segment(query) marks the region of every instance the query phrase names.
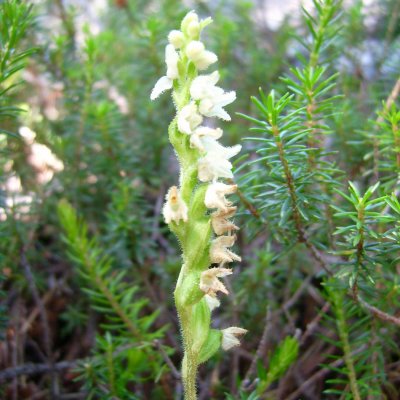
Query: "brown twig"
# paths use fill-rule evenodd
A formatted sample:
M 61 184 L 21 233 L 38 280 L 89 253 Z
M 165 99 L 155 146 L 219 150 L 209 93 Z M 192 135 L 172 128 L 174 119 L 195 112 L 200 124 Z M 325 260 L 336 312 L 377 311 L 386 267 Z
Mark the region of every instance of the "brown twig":
M 239 189 L 237 189 L 237 194 L 239 198 L 242 203 L 251 214 L 258 219 L 262 217 L 261 216 L 259 212 L 253 204 L 244 196 L 243 192 Z M 233 185 L 233 180 L 232 183 Z
M 0 372 L 0 383 L 7 381 L 23 375 L 27 375 L 29 376 L 47 373 L 52 373 L 56 372 L 59 373 L 67 369 L 76 368 L 80 360 L 76 360 L 74 361 L 63 361 L 49 365 L 48 363 L 38 364 L 33 364 L 29 363 L 15 367 L 8 368 Z
M 41 318 L 43 333 L 43 341 L 45 352 L 47 358 L 50 371 L 54 371 L 53 370 L 54 363 L 52 353 L 52 342 L 50 330 L 46 312 L 44 304 L 39 294 L 32 271 L 31 267 L 26 257 L 26 250 L 23 248 L 21 252 L 21 264 L 24 270 L 25 276 L 28 282 L 29 288 L 39 311 L 40 318 Z M 57 377 L 51 372 L 51 398 L 57 398 L 59 390 L 58 391 Z
M 330 303 L 326 302 L 323 306 L 319 312 L 314 318 L 307 326 L 306 329 L 299 339 L 299 345 L 303 345 L 308 338 L 313 334 L 317 327 L 318 327 L 319 323 L 323 317 L 328 311 L 330 307 Z
M 269 333 L 271 329 L 272 315 L 270 307 L 268 305 L 265 320 L 265 326 L 261 337 L 255 354 L 252 360 L 249 368 L 242 383 L 242 389 L 245 389 L 250 383 L 250 378 L 254 373 L 256 369 L 257 360 L 262 358 L 264 356 L 268 341 Z
M 20 329 L 20 334 L 25 334 L 30 328 L 32 324 L 40 314 L 40 309 L 37 305 L 34 310 L 33 310 L 25 321 Z M 57 288 L 55 287 L 45 294 L 41 300 L 44 308 L 50 300 L 51 300 L 54 293 Z
M 309 386 L 321 379 L 326 375 L 331 372 L 331 369 L 339 367 L 344 364 L 344 359 L 339 359 L 329 364 L 327 368 L 323 368 L 313 375 L 302 384 L 298 389 L 284 400 L 298 400 L 300 395 L 305 391 L 306 391 Z M 362 347 L 356 351 L 352 353 L 353 356 L 365 350 L 366 345 Z
M 364 300 L 358 295 L 355 301 L 359 303 L 361 306 L 367 310 L 373 315 L 379 319 L 385 322 L 389 322 L 395 324 L 396 326 L 400 326 L 400 318 L 390 315 L 375 307 L 371 305 L 367 302 Z
M 62 361 L 54 363 L 52 367 L 47 363 L 35 363 L 37 364 L 29 363 L 14 367 L 8 368 L 0 372 L 0 383 L 13 379 L 19 376 L 26 375 L 34 375 L 55 372 L 59 373 L 67 369 L 73 369 L 77 367 L 80 363 L 84 363 L 91 362 L 92 358 L 83 358 L 70 361 Z M 142 346 L 139 344 L 129 344 L 118 347 L 113 353 L 113 357 L 117 356 L 129 349 Z M 102 357 L 98 356 L 93 359 L 99 359 Z
M 373 140 L 373 159 L 374 163 L 373 168 L 375 180 L 378 181 L 379 179 L 379 172 L 378 168 L 379 156 L 379 143 L 377 135 L 374 135 Z M 393 87 L 391 92 L 385 102 L 384 108 L 386 109 L 390 108 L 393 103 L 400 94 L 400 79 L 399 77 Z M 385 120 L 382 115 L 379 115 L 376 121 L 376 127 Z
M 250 383 L 250 377 L 254 374 L 257 360 L 261 358 L 265 355 L 265 351 L 268 341 L 268 336 L 272 327 L 272 321 L 276 318 L 283 313 L 287 312 L 298 300 L 304 291 L 308 286 L 312 278 L 310 274 L 303 282 L 293 295 L 277 310 L 271 315 L 269 307 L 267 307 L 266 321 L 263 333 L 259 342 L 255 355 L 252 357 L 250 366 L 248 370 L 242 383 L 242 389 L 249 390 L 254 387 L 254 382 Z
M 153 342 L 156 348 L 158 349 L 164 360 L 169 367 L 171 371 L 171 372 L 175 379 L 179 380 L 181 379 L 181 375 L 168 355 L 165 351 L 162 345 L 159 340 L 154 340 Z

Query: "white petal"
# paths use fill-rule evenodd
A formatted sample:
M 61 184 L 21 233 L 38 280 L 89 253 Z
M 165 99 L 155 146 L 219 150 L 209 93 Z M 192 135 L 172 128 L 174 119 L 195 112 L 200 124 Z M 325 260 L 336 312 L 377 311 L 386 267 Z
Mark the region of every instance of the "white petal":
M 220 332 L 222 332 L 222 347 L 224 350 L 228 350 L 232 348 L 233 347 L 238 346 L 240 345 L 240 341 L 238 340 L 236 336 L 241 335 L 247 333 L 247 330 L 237 327 L 229 327 L 231 328 L 224 329 Z
M 213 109 L 206 114 L 204 114 L 205 116 L 212 117 L 216 117 L 221 119 L 225 121 L 231 121 L 231 118 L 229 114 L 221 107 L 214 107 Z
M 229 161 L 222 157 L 218 153 L 214 152 L 209 152 L 206 156 L 199 159 L 198 166 L 198 176 L 199 180 L 203 182 L 207 182 L 219 178 L 227 178 L 232 179 L 233 175 L 231 171 L 232 165 Z
M 181 112 L 178 116 L 178 123 L 177 121 L 179 131 L 183 133 L 189 134 L 191 133 L 190 124 L 188 120 L 185 115 Z
M 210 95 L 210 91 L 212 88 L 218 81 L 220 77 L 218 71 L 214 71 L 212 74 L 206 75 L 200 75 L 194 79 L 191 85 L 190 91 L 192 98 L 196 100 L 200 100 Z
M 211 311 L 212 311 L 216 308 L 220 306 L 220 301 L 215 297 L 207 294 L 204 296 L 207 304 L 210 310 Z
M 225 196 L 235 193 L 237 189 L 237 185 L 228 185 L 221 182 L 215 182 L 208 186 L 205 197 L 205 203 L 206 207 L 212 209 L 216 208 L 226 212 L 232 204 L 230 201 L 225 198 Z
M 212 152 L 218 154 L 218 156 L 227 159 L 229 159 L 233 157 L 239 153 L 241 149 L 241 145 L 236 145 L 232 147 L 226 147 L 222 145 L 215 139 L 212 137 L 206 136 L 202 138 L 201 138 L 203 145 L 204 148 L 206 152 Z
M 223 130 L 220 128 L 212 128 L 204 126 L 201 126 L 196 129 L 195 133 L 201 137 L 205 137 L 207 136 L 217 139 L 221 138 L 223 134 Z
M 154 100 L 160 96 L 160 94 L 161 94 L 167 90 L 171 89 L 173 85 L 173 81 L 166 76 L 162 76 L 156 83 L 151 93 L 150 98 L 152 100 Z
M 186 50 L 186 54 L 188 58 L 192 61 L 196 60 L 200 57 L 201 57 L 205 50 L 205 47 L 203 43 L 199 41 L 192 41 L 187 45 Z
M 203 152 L 204 150 L 204 146 L 203 148 L 202 142 L 199 135 L 198 135 L 194 133 L 190 136 L 190 147 L 192 148 L 196 148 L 201 151 Z
M 231 91 L 231 92 L 224 93 L 218 100 L 218 105 L 222 107 L 226 106 L 226 105 L 230 104 L 236 100 L 236 93 L 235 91 Z
M 199 59 L 195 60 L 194 62 L 197 68 L 201 71 L 206 69 L 211 65 L 218 61 L 218 59 L 217 55 L 212 52 L 208 51 L 204 51 Z
M 224 147 L 224 154 L 225 158 L 229 159 L 237 155 L 241 150 L 242 146 L 240 145 L 234 145 L 236 146 L 228 147 Z
M 169 79 L 174 80 L 172 79 L 177 79 L 179 75 L 177 65 L 179 60 L 179 56 L 174 47 L 171 43 L 166 46 L 165 53 L 165 59 L 167 67 L 167 72 L 166 74 Z
M 203 152 L 205 151 L 205 149 L 202 140 L 203 140 L 207 137 L 218 139 L 222 136 L 223 132 L 222 129 L 218 128 L 214 129 L 209 127 L 201 126 L 197 128 L 196 128 L 192 135 L 191 136 L 190 141 L 190 145 L 192 148 L 196 148 Z
M 202 115 L 211 117 L 210 113 L 211 114 L 212 113 L 214 105 L 214 102 L 209 98 L 205 98 L 201 100 L 199 106 L 199 110 Z
M 200 112 L 204 115 L 208 117 L 217 117 L 223 120 L 229 121 L 232 119 L 227 112 L 222 108 L 225 106 L 232 103 L 236 98 L 236 93 L 233 91 L 226 93 L 217 93 L 212 97 L 205 99 L 200 102 Z M 215 91 L 221 88 L 215 87 Z
M 169 42 L 177 49 L 178 49 L 183 46 L 185 41 L 184 36 L 184 35 L 181 31 L 177 30 L 173 30 L 169 33 L 168 38 Z
M 190 103 L 182 108 L 178 115 L 178 128 L 180 132 L 187 134 L 192 134 L 193 130 L 201 124 L 202 120 L 202 116 L 198 112 L 197 105 L 193 102 Z

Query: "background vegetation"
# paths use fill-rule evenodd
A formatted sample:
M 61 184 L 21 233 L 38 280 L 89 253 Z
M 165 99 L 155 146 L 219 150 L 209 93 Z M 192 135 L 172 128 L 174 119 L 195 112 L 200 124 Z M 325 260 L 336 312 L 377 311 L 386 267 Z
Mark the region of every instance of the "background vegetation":
M 174 183 L 177 167 L 166 133 L 173 111 L 167 95 L 154 104 L 149 99 L 150 90 L 164 69 L 164 49 L 168 32 L 174 29 L 188 10 L 194 9 L 216 21 L 208 30 L 207 46 L 217 54 L 224 87 L 237 91 L 238 99 L 230 108 L 234 122 L 226 125 L 224 139 L 243 144 L 242 156 L 236 163 L 241 209 L 238 252 L 244 258 L 228 299 L 215 318 L 215 326 L 236 325 L 250 329 L 240 349 L 218 355 L 200 370 L 199 391 L 201 399 L 400 399 L 399 329 L 400 205 L 399 200 L 400 146 L 400 29 L 398 0 L 361 1 L 317 0 L 287 16 L 278 27 L 271 24 L 270 1 L 221 0 L 216 2 L 165 0 L 110 0 L 97 12 L 97 2 L 29 1 L 3 0 L 0 7 L 0 399 L 180 399 L 183 393 L 179 377 L 180 344 L 172 294 L 180 267 L 179 250 L 160 216 L 166 190 Z

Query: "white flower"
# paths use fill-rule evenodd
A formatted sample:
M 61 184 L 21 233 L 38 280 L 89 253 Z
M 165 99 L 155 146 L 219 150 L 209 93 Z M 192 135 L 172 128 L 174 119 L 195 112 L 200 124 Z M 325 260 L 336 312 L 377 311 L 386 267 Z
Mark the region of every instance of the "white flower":
M 232 165 L 228 160 L 240 152 L 241 148 L 241 145 L 236 145 L 232 147 L 224 147 L 213 138 L 205 136 L 201 140 L 204 148 L 207 154 L 198 161 L 198 176 L 200 181 L 207 182 L 219 178 L 233 178 Z
M 211 220 L 213 229 L 216 235 L 222 235 L 227 232 L 240 229 L 227 218 L 231 218 L 235 213 L 237 208 L 235 207 L 230 207 L 225 210 L 220 209 L 215 212 L 211 214 Z
M 198 70 L 204 70 L 214 63 L 218 60 L 217 56 L 213 53 L 209 51 L 205 50 L 205 47 L 203 43 L 199 41 L 192 41 L 187 45 L 186 50 L 186 54 L 188 58 L 192 61 Z
M 203 158 L 199 159 L 198 166 L 198 177 L 200 181 L 204 182 L 208 182 L 218 178 L 228 178 L 232 179 L 233 175 L 231 171 L 232 165 L 229 161 L 223 158 L 215 158 L 215 154 L 209 153 Z
M 211 296 L 215 296 L 218 291 L 220 291 L 226 294 L 230 294 L 229 293 L 225 286 L 218 278 L 226 276 L 232 274 L 232 271 L 233 270 L 219 267 L 211 268 L 206 270 L 201 273 L 200 282 L 199 286 L 202 291 Z
M 237 327 L 232 327 L 221 330 L 222 334 L 222 347 L 224 350 L 228 350 L 236 346 L 240 346 L 240 342 L 237 338 L 238 335 L 242 335 L 248 332 L 247 331 L 247 330 Z
M 203 152 L 206 151 L 202 142 L 202 138 L 206 137 L 211 137 L 215 139 L 217 139 L 221 138 L 223 133 L 222 129 L 218 128 L 214 129 L 209 127 L 201 126 L 200 126 L 191 134 L 190 141 L 190 145 L 192 148 L 196 148 Z
M 199 126 L 202 122 L 203 118 L 198 112 L 198 108 L 194 102 L 192 102 L 185 106 L 184 106 L 178 114 L 178 120 L 177 122 L 179 131 L 186 134 L 191 134 L 195 128 Z
M 200 100 L 209 97 L 214 95 L 216 88 L 219 93 L 219 89 L 223 91 L 224 90 L 214 85 L 219 81 L 220 77 L 218 70 L 212 73 L 207 75 L 200 75 L 195 78 L 192 82 L 190 89 L 190 94 L 194 100 Z
M 167 44 L 165 51 L 165 60 L 167 68 L 166 76 L 161 77 L 156 83 L 154 87 L 150 96 L 151 100 L 155 100 L 161 94 L 165 91 L 171 89 L 173 86 L 173 80 L 179 77 L 178 67 L 179 55 L 175 50 L 174 46 L 171 44 Z
M 229 159 L 233 157 L 239 153 L 241 149 L 241 145 L 237 145 L 230 147 L 226 147 L 222 145 L 214 138 L 207 135 L 206 135 L 201 138 L 205 151 L 208 153 L 213 153 L 217 154 L 221 157 L 226 158 L 224 159 Z
M 163 215 L 166 223 L 168 224 L 172 221 L 179 223 L 181 219 L 186 223 L 188 219 L 188 209 L 185 203 L 181 197 L 178 189 L 176 186 L 172 186 L 169 190 L 166 196 L 166 202 L 163 208 Z
M 229 208 L 233 204 L 224 197 L 227 195 L 232 194 L 237 191 L 237 185 L 228 185 L 221 182 L 214 182 L 208 186 L 205 196 L 205 203 L 206 207 L 211 209 L 216 208 L 228 213 Z
M 233 246 L 236 238 L 235 236 L 219 236 L 211 242 L 210 257 L 211 263 L 215 263 L 223 265 L 230 262 L 237 261 L 241 261 L 240 257 L 227 248 Z
M 218 71 L 216 71 L 208 75 L 200 75 L 194 79 L 191 85 L 190 92 L 193 99 L 199 101 L 199 109 L 201 114 L 208 117 L 217 117 L 221 119 L 229 121 L 231 119 L 228 113 L 222 108 L 236 100 L 236 93 L 233 91 L 229 92 L 225 92 L 222 88 L 215 86 L 220 77 Z
M 185 41 L 184 35 L 181 31 L 177 30 L 172 30 L 169 34 L 168 36 L 168 40 L 170 44 L 174 46 L 175 49 L 179 49 L 180 48 L 184 45 Z
M 204 297 L 207 304 L 210 310 L 211 311 L 212 311 L 216 308 L 220 306 L 220 301 L 214 296 L 206 294 Z

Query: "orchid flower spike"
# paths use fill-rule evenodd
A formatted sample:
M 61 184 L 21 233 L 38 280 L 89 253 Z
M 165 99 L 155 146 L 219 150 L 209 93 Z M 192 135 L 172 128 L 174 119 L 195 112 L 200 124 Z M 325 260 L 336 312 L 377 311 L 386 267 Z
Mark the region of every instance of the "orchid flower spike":
M 211 312 L 220 305 L 217 293 L 230 294 L 220 278 L 231 275 L 233 270 L 223 267 L 227 263 L 242 259 L 228 248 L 234 245 L 236 237 L 231 233 L 239 229 L 231 220 L 237 210 L 226 197 L 236 192 L 237 185 L 224 183 L 224 179 L 233 179 L 231 158 L 240 152 L 241 146 L 237 144 L 231 147 L 223 146 L 219 141 L 223 135 L 222 129 L 216 126 L 216 120 L 207 120 L 213 118 L 229 121 L 231 117 L 224 108 L 236 99 L 236 93 L 217 86 L 220 76 L 218 71 L 202 75 L 198 74 L 217 62 L 217 56 L 206 48 L 200 37 L 202 30 L 213 21 L 209 18 L 201 20 L 193 10 L 183 19 L 179 30 L 171 30 L 165 52 L 166 74 L 157 81 L 150 95 L 152 101 L 166 90 L 172 89 L 172 96 L 176 110 L 176 116 L 169 126 L 168 136 L 180 163 L 179 189 L 174 185 L 168 191 L 163 209 L 163 216 L 170 229 L 176 236 L 181 246 L 183 263 L 174 293 L 175 301 L 183 336 L 184 354 L 182 365 L 182 378 L 186 400 L 196 399 L 196 380 L 197 366 L 214 355 L 219 348 L 229 349 L 240 344 L 237 336 L 245 333 L 245 329 L 234 327 L 221 330 L 211 329 Z M 219 265 L 210 268 L 210 263 Z

